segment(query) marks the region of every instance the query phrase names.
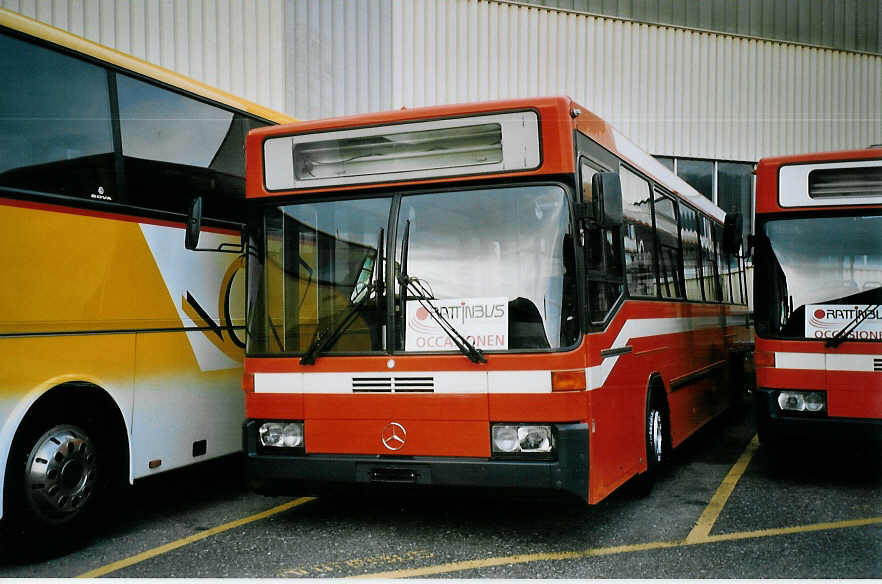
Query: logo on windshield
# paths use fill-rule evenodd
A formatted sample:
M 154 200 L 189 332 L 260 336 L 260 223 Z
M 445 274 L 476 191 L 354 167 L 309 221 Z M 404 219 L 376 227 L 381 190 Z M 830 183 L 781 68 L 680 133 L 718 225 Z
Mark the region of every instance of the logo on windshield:
M 805 336 L 809 338 L 828 339 L 838 335 L 840 331 L 848 329 L 844 337 L 850 340 L 882 340 L 882 312 L 877 305 L 806 305 L 805 322 Z

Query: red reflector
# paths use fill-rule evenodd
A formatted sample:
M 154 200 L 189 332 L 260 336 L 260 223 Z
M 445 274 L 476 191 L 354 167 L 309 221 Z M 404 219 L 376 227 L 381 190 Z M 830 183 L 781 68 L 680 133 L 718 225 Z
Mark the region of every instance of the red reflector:
M 760 368 L 760 367 L 775 368 L 775 352 L 758 352 L 760 351 L 754 353 L 754 359 L 755 367 Z
M 587 386 L 584 368 L 579 370 L 561 371 L 551 371 L 551 387 L 552 391 L 576 391 L 585 390 Z
M 250 392 L 254 391 L 254 373 L 244 373 L 242 381 L 242 387 L 244 391 Z

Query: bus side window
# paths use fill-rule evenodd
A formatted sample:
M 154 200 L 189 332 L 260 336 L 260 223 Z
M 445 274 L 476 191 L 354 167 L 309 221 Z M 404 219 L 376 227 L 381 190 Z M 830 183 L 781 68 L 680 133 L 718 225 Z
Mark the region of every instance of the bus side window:
M 657 242 L 659 257 L 659 280 L 662 298 L 683 298 L 683 286 L 680 275 L 681 255 L 679 237 L 679 221 L 674 201 L 660 193 L 656 192 L 654 205 Z
M 622 185 L 622 199 L 625 222 L 622 228 L 624 240 L 625 262 L 625 270 L 629 295 L 641 297 L 657 297 L 657 279 L 655 261 L 655 240 L 652 219 L 652 199 L 649 182 L 622 166 L 620 173 Z
M 210 218 L 236 220 L 244 215 L 244 139 L 248 131 L 260 124 L 242 115 L 210 105 L 190 97 L 120 74 L 117 78 L 122 144 L 129 202 L 134 205 L 181 212 L 196 193 L 205 198 L 205 216 Z
M 602 228 L 587 229 L 585 235 L 584 256 L 587 280 L 588 312 L 590 321 L 594 323 L 602 323 L 624 292 L 620 251 L 621 238 L 614 229 Z M 583 202 L 592 204 L 592 176 L 598 172 L 587 164 L 581 163 L 581 174 Z
M 712 234 L 712 223 L 707 217 L 701 216 L 701 226 L 700 235 L 702 254 L 702 263 L 703 285 L 705 293 L 705 300 L 711 302 L 719 302 L 721 294 L 720 290 L 716 257 L 715 243 Z
M 684 280 L 687 300 L 703 300 L 701 265 L 701 250 L 698 229 L 699 231 L 698 218 L 696 212 L 681 202 L 679 206 L 681 223 L 681 234 L 683 254 Z
M 5 88 L 0 94 L 0 186 L 114 202 L 117 198 L 112 124 L 107 71 L 103 68 L 41 46 L 0 34 L 0 68 Z

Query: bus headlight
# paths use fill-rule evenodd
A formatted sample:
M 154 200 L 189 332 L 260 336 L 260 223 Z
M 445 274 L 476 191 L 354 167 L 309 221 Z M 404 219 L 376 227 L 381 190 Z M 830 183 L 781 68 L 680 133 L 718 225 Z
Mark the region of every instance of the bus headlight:
M 553 431 L 550 425 L 524 424 L 493 424 L 491 428 L 491 441 L 493 454 L 548 454 L 552 452 L 554 447 Z
M 822 412 L 826 407 L 826 396 L 824 392 L 810 391 L 781 391 L 778 395 L 777 402 L 779 407 L 782 411 L 795 412 L 806 412 L 815 413 Z
M 270 447 L 289 448 L 295 448 L 303 446 L 304 440 L 302 422 L 265 422 L 259 428 L 259 439 L 262 446 Z

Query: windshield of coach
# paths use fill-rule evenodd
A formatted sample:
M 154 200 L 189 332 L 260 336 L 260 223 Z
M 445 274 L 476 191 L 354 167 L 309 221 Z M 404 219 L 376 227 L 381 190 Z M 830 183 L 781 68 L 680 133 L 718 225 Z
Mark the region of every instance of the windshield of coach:
M 567 201 L 564 190 L 554 185 L 473 190 L 341 201 L 314 202 L 270 208 L 264 215 L 264 262 L 250 262 L 248 351 L 252 354 L 302 353 L 315 346 L 316 336 L 330 335 L 335 338 L 321 349 L 321 354 L 375 353 L 388 351 L 455 352 L 458 348 L 428 314 L 428 309 L 440 311 L 472 344 L 485 351 L 552 349 L 573 345 L 577 337 L 575 278 Z M 405 290 L 399 282 L 403 271 L 413 281 Z M 387 237 L 392 213 L 392 228 L 396 238 Z
M 882 216 L 836 217 L 774 220 L 762 225 L 756 248 L 756 312 L 758 333 L 771 337 L 824 339 L 831 337 L 848 324 L 859 311 L 865 311 L 882 302 Z M 862 340 L 882 339 L 882 311 L 875 309 L 852 336 Z

